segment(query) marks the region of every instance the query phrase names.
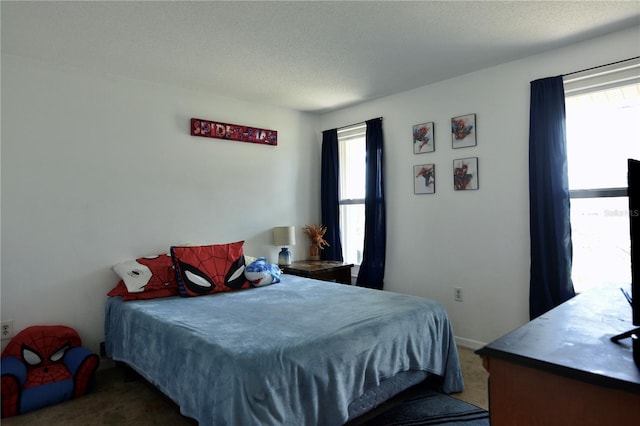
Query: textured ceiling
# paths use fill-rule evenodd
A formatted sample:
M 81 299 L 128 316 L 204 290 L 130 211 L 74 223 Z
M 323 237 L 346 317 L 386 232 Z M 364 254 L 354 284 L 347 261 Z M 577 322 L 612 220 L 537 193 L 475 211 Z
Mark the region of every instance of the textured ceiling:
M 443 2 L 433 1 L 389 1 L 201 2 L 180 1 L 168 2 L 54 2 L 1 2 L 2 52 L 122 76 L 192 89 L 305 111 L 325 111 L 407 90 L 629 27 L 640 25 L 640 1 L 470 1 Z

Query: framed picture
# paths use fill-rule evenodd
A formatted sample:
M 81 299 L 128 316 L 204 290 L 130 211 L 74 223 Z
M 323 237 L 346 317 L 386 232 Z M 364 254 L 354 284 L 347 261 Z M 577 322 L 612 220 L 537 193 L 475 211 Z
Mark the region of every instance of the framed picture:
M 414 154 L 433 152 L 435 149 L 434 124 L 432 121 L 427 123 L 419 124 L 413 126 L 413 144 Z
M 470 114 L 462 116 L 454 117 L 451 120 L 452 142 L 452 148 L 458 148 L 477 146 L 476 133 L 476 114 Z
M 413 165 L 414 185 L 414 194 L 435 194 L 435 164 L 424 164 L 422 165 Z
M 454 189 L 455 191 L 468 190 L 476 190 L 479 188 L 478 181 L 478 157 L 472 157 L 453 160 L 453 173 Z

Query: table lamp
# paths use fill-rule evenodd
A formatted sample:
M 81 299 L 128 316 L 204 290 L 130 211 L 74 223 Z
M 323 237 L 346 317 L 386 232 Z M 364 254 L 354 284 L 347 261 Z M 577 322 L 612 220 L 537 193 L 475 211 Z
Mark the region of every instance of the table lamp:
M 289 266 L 291 263 L 291 253 L 287 246 L 295 245 L 295 226 L 287 226 L 283 227 L 273 227 L 273 235 L 274 245 L 283 247 L 279 253 L 278 258 L 278 266 Z

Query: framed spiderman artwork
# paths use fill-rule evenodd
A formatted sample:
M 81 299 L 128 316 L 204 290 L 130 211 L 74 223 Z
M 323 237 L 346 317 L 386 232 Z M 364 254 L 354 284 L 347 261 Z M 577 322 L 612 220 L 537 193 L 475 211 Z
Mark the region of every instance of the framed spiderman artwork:
M 459 148 L 477 146 L 476 129 L 477 129 L 476 122 L 476 114 L 462 115 L 464 116 L 453 117 L 451 120 L 452 144 L 453 149 Z
M 456 159 L 453 162 L 453 170 L 454 190 L 456 191 L 471 190 L 476 190 L 479 188 L 478 179 L 478 158 L 476 157 Z
M 413 126 L 413 146 L 414 154 L 426 153 L 435 151 L 435 150 L 434 122 L 428 122 L 427 123 L 419 124 Z
M 414 185 L 414 194 L 435 194 L 435 164 L 424 164 L 422 165 L 413 165 Z

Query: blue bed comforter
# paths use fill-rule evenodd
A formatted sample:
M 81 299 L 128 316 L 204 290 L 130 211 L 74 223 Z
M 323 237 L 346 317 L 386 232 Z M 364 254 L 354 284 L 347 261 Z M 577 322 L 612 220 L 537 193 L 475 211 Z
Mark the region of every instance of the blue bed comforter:
M 192 298 L 177 297 L 123 302 L 119 297 L 107 299 L 105 329 L 107 355 L 118 361 L 124 361 L 176 402 L 184 415 L 197 419 L 203 425 L 340 425 L 349 420 L 350 404 L 401 372 L 420 371 L 443 376 L 445 393 L 463 391 L 463 382 L 453 334 L 445 309 L 437 302 L 423 298 L 283 275 L 281 283 L 259 288 Z

